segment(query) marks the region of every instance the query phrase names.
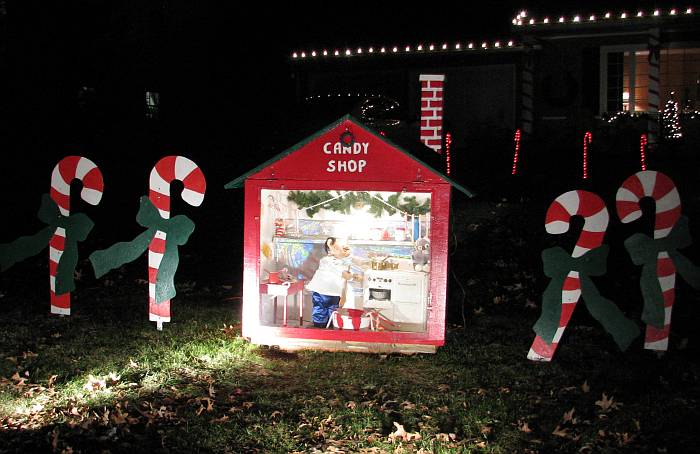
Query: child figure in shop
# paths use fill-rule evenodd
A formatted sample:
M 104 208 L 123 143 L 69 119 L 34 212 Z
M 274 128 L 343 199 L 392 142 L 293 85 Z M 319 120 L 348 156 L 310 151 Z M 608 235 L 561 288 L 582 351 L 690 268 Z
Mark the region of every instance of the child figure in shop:
M 347 288 L 347 281 L 361 281 L 361 276 L 350 272 L 351 266 L 355 263 L 362 262 L 359 258 L 351 256 L 351 251 L 348 245 L 343 241 L 330 236 L 325 242 L 324 246 L 327 256 L 320 260 L 318 269 L 306 287 L 312 294 L 312 320 L 315 328 L 325 328 L 328 324 L 331 314 L 339 309 L 340 297 Z

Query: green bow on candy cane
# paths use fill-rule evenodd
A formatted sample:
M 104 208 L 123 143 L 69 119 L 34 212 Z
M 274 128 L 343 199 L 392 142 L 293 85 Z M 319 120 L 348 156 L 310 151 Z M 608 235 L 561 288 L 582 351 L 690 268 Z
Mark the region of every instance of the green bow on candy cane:
M 553 342 L 554 337 L 559 326 L 562 306 L 562 291 L 565 280 L 570 271 L 575 271 L 579 273 L 581 295 L 587 308 L 591 314 L 613 338 L 622 351 L 626 350 L 634 339 L 639 335 L 639 328 L 621 312 L 619 308 L 611 301 L 602 296 L 589 276 L 600 276 L 605 274 L 608 251 L 607 244 L 586 252 L 582 257 L 572 258 L 562 247 L 555 247 L 544 250 L 542 254 L 545 275 L 552 278 L 543 295 L 542 312 L 540 317 L 533 327 L 536 334 L 549 344 Z
M 47 247 L 52 236 L 57 228 L 63 228 L 65 232 L 64 250 L 58 263 L 55 279 L 55 295 L 61 295 L 75 290 L 74 273 L 78 260 L 77 242 L 85 240 L 93 228 L 94 224 L 86 214 L 80 213 L 67 216 L 62 215 L 55 201 L 47 194 L 43 194 L 37 217 L 48 226 L 34 235 L 21 237 L 10 243 L 0 245 L 0 270 L 5 271 L 16 263 L 37 254 Z
M 659 252 L 667 252 L 676 269 L 686 282 L 696 289 L 700 287 L 700 269 L 676 250 L 693 244 L 689 230 L 688 219 L 682 215 L 667 237 L 659 239 L 653 239 L 646 235 L 641 233 L 634 234 L 627 239 L 624 244 L 634 264 L 643 266 L 640 282 L 641 291 L 644 301 L 642 320 L 646 323 L 660 329 L 665 326 L 665 312 L 663 294 L 657 275 L 657 260 Z
M 196 226 L 186 215 L 179 215 L 169 219 L 163 218 L 148 197 L 144 196 L 140 200 L 140 207 L 136 217 L 137 223 L 148 229 L 129 242 L 123 242 L 117 243 L 106 249 L 93 252 L 90 257 L 97 279 L 109 271 L 134 260 L 144 253 L 158 230 L 166 233 L 166 248 L 158 272 L 156 282 L 156 304 L 173 298 L 176 294 L 174 283 L 174 275 L 179 263 L 178 246 L 185 244 Z

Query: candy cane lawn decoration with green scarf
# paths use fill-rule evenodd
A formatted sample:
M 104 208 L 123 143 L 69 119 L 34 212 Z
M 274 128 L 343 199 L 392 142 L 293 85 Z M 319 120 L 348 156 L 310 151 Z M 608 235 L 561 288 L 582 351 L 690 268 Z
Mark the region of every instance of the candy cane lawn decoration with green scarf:
M 167 156 L 159 161 L 151 171 L 149 182 L 149 199 L 158 210 L 163 219 L 170 219 L 170 185 L 173 180 L 182 180 L 184 188 L 181 195 L 184 201 L 193 206 L 200 206 L 203 200 L 206 189 L 206 182 L 202 171 L 193 161 L 181 156 Z M 157 277 L 166 249 L 167 233 L 158 229 L 148 248 L 149 304 L 149 320 L 157 322 L 158 330 L 162 329 L 162 322 L 170 322 L 170 300 L 165 298 L 162 294 L 158 294 Z
M 609 215 L 602 198 L 590 192 L 581 190 L 574 190 L 562 194 L 553 201 L 546 214 L 545 228 L 549 234 L 562 234 L 569 230 L 571 217 L 578 215 L 584 217 L 584 225 L 573 252 L 570 257 L 561 247 L 550 248 L 543 251 L 544 272 L 551 280 L 543 295 L 541 316 L 533 327 L 536 335 L 527 357 L 534 361 L 551 361 L 560 340 L 569 322 L 578 301 L 582 296 L 591 315 L 603 325 L 607 332 L 611 334 L 623 352 L 639 333 L 637 326 L 623 315 L 615 304 L 601 296 L 590 277 L 605 275 L 608 247 L 602 244 L 609 220 Z
M 692 242 L 689 231 L 687 218 L 681 215 L 681 202 L 676 186 L 670 178 L 661 172 L 647 170 L 638 172 L 623 182 L 616 195 L 616 209 L 622 223 L 628 223 L 640 218 L 642 213 L 639 201 L 644 197 L 650 197 L 656 202 L 655 223 L 653 239 L 641 233 L 634 234 L 625 241 L 625 246 L 635 264 L 643 266 L 640 282 L 644 305 L 642 320 L 647 324 L 644 349 L 665 351 L 668 347 L 672 308 L 675 300 L 675 284 L 676 270 L 692 286 L 697 289 L 700 285 L 700 270 L 676 250 L 689 246 Z
M 52 170 L 50 195 L 43 194 L 38 216 L 47 226 L 35 235 L 21 237 L 11 243 L 0 245 L 0 264 L 3 271 L 9 268 L 15 263 L 37 254 L 49 245 L 50 294 L 51 314 L 70 315 L 70 292 L 75 289 L 74 274 L 78 259 L 77 242 L 85 240 L 94 225 L 87 215 L 81 213 L 70 215 L 70 184 L 75 178 L 84 183 L 80 198 L 92 205 L 96 205 L 100 202 L 104 187 L 102 174 L 98 167 L 89 159 L 79 156 L 66 156 Z
M 93 252 L 90 258 L 98 278 L 110 270 L 132 261 L 148 249 L 149 305 L 149 320 L 156 322 L 158 330 L 162 330 L 162 323 L 170 321 L 170 299 L 175 296 L 174 275 L 179 262 L 178 246 L 185 244 L 194 229 L 194 224 L 187 216 L 181 215 L 170 218 L 170 183 L 176 179 L 182 181 L 184 186 L 181 196 L 189 205 L 198 206 L 202 203 L 206 187 L 206 181 L 200 168 L 190 159 L 180 156 L 168 156 L 160 159 L 151 172 L 149 183 L 149 197 L 141 197 L 137 222 L 148 229 L 130 242 L 118 243 L 105 250 Z

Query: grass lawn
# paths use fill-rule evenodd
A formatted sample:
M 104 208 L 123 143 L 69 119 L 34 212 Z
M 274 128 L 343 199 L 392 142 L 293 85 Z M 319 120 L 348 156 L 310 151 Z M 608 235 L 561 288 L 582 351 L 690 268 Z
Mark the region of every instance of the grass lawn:
M 72 452 L 176 451 L 255 452 L 515 452 L 689 452 L 695 448 L 699 369 L 686 350 L 670 352 L 661 358 L 639 349 L 625 355 L 616 351 L 612 342 L 597 327 L 575 326 L 552 364 L 531 363 L 525 358 L 531 337 L 529 326 L 535 315 L 525 316 L 527 323 L 514 324 L 511 316 L 482 314 L 471 317 L 468 326 L 451 328 L 446 346 L 435 355 L 406 356 L 311 352 L 290 353 L 254 346 L 239 337 L 235 305 L 210 293 L 187 296 L 199 306 L 173 305 L 175 320 L 158 333 L 147 320 L 141 297 L 113 299 L 97 310 L 81 306 L 81 313 L 65 318 L 43 316 L 26 307 L 12 308 L 0 322 L 2 344 L 0 416 L 0 450 L 11 452 L 57 451 Z
M 178 297 L 173 301 L 173 320 L 159 333 L 147 319 L 145 282 L 127 275 L 141 273 L 140 263 L 113 273 L 105 280 L 81 279 L 70 318 L 48 315 L 48 301 L 34 276 L 46 273 L 43 256 L 17 265 L 17 269 L 4 274 L 0 326 L 0 451 L 5 452 L 369 452 L 691 452 L 697 450 L 696 424 L 700 394 L 697 338 L 692 322 L 697 319 L 697 294 L 680 290 L 670 351 L 662 355 L 643 350 L 639 338 L 626 354 L 619 351 L 610 338 L 580 305 L 552 363 L 532 363 L 525 358 L 533 336 L 531 327 L 539 314 L 537 294 L 544 286 L 533 250 L 542 249 L 537 241 L 524 245 L 519 228 L 526 213 L 505 201 L 475 204 L 468 221 L 455 212 L 455 223 L 466 222 L 454 238 L 455 247 L 477 252 L 476 244 L 508 237 L 490 248 L 484 257 L 454 254 L 447 342 L 435 355 L 383 355 L 303 351 L 294 353 L 254 346 L 240 337 L 240 302 L 235 288 L 180 281 Z M 631 276 L 617 292 L 630 288 L 637 276 Z

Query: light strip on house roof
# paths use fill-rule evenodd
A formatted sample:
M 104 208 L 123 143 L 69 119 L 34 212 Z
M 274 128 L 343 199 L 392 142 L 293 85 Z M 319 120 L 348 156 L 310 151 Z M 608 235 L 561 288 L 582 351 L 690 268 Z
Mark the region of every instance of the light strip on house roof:
M 335 49 L 331 51 L 324 49 L 320 51 L 313 50 L 309 51 L 294 51 L 290 56 L 294 60 L 314 59 L 320 57 L 365 57 L 376 54 L 385 54 L 389 51 L 394 54 L 405 55 L 440 53 L 479 49 L 484 50 L 501 50 L 505 49 L 522 48 L 511 39 L 506 41 L 497 40 L 490 43 L 484 40 L 480 46 L 472 42 L 457 42 L 453 44 L 444 43 L 440 46 L 433 44 L 426 45 L 421 42 L 415 46 L 408 45 L 402 46 L 393 46 L 389 48 L 383 46 L 379 48 L 379 52 L 377 52 L 375 47 L 346 48 L 343 50 Z
M 631 14 L 625 11 L 615 14 L 607 11 L 600 20 L 595 14 L 589 15 L 588 22 L 596 22 L 604 20 L 608 21 L 617 19 L 622 22 L 636 19 L 642 19 L 648 17 L 658 17 L 667 16 L 675 17 L 694 14 L 693 8 L 689 7 L 683 11 L 673 8 L 669 9 L 664 15 L 664 11 L 657 9 L 648 14 L 643 11 L 639 10 L 635 14 Z M 512 21 L 513 25 L 520 26 L 533 26 L 547 24 L 551 23 L 550 17 L 545 17 L 540 20 L 528 16 L 528 12 L 522 9 Z M 582 22 L 580 15 L 576 14 L 570 17 L 562 16 L 558 18 L 557 23 L 564 24 L 574 24 Z

